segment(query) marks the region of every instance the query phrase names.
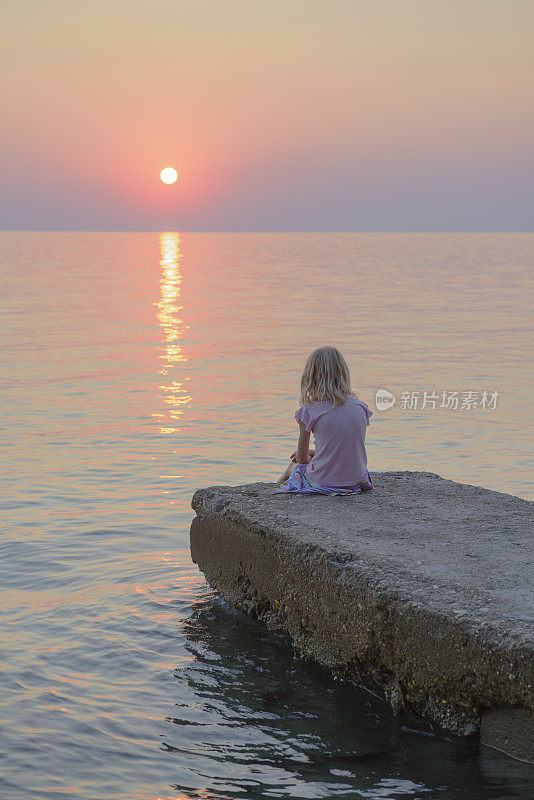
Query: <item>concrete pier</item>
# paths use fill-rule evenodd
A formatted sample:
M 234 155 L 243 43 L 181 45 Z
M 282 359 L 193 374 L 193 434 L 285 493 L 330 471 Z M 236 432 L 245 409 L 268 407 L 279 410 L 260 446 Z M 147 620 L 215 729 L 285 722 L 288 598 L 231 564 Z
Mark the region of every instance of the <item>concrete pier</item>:
M 272 494 L 273 484 L 205 488 L 195 492 L 192 503 L 197 515 L 191 525 L 191 555 L 210 583 L 232 604 L 265 622 L 269 628 L 290 638 L 297 652 L 358 683 L 379 688 L 397 712 L 411 711 L 462 737 L 480 735 L 482 741 L 524 761 L 534 762 L 534 661 L 533 536 L 534 504 L 516 497 L 447 480 L 428 472 L 373 472 L 374 490 L 358 496 L 335 497 Z

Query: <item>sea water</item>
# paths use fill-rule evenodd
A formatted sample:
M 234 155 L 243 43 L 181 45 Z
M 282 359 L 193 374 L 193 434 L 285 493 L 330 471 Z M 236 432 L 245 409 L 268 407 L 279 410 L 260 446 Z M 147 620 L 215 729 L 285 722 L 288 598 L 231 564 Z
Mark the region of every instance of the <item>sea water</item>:
M 532 409 L 530 314 L 534 236 L 519 234 L 270 234 L 6 232 L 0 235 L 4 480 L 1 584 L 2 648 L 0 796 L 5 800 L 84 800 L 252 798 L 490 799 L 534 796 L 534 769 L 488 748 L 444 734 L 420 719 L 394 716 L 381 697 L 333 678 L 316 665 L 297 658 L 289 645 L 229 606 L 208 587 L 189 555 L 190 498 L 196 487 L 276 480 L 296 446 L 298 383 L 306 355 L 317 346 L 333 343 L 343 351 L 351 368 L 354 388 L 375 412 L 367 438 L 369 470 L 420 470 L 532 499 L 527 431 Z M 395 398 L 383 411 L 375 403 L 379 389 Z

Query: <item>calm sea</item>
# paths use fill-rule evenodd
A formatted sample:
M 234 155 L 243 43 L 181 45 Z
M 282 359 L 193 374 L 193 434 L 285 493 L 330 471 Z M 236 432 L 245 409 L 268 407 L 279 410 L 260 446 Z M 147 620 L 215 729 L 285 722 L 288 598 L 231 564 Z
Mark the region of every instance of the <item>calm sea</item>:
M 58 233 L 1 233 L 0 239 L 4 478 L 2 562 L 1 800 L 182 800 L 186 798 L 327 798 L 492 800 L 534 796 L 534 769 L 490 749 L 444 736 L 419 720 L 394 717 L 383 700 L 331 678 L 319 668 L 295 657 L 289 646 L 231 608 L 211 591 L 189 557 L 190 497 L 198 486 L 273 480 L 282 472 L 296 443 L 297 385 L 306 355 L 320 344 L 337 344 L 350 363 L 354 387 L 375 412 L 368 433 L 369 469 L 423 470 L 528 498 L 534 495 L 528 464 L 533 388 L 527 367 L 533 346 L 529 333 L 534 253 L 534 235 Z M 396 396 L 393 408 L 376 411 L 375 394 L 380 388 Z

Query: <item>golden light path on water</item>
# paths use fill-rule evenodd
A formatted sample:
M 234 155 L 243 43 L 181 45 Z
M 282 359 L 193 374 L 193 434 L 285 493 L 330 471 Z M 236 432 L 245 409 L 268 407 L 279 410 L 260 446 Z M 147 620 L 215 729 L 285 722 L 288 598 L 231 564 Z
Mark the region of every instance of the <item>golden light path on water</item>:
M 192 400 L 184 386 L 189 376 L 178 375 L 182 380 L 173 380 L 176 366 L 187 363 L 187 359 L 179 342 L 188 328 L 178 315 L 183 310 L 179 302 L 181 291 L 182 276 L 180 270 L 180 261 L 182 257 L 179 234 L 175 232 L 162 232 L 160 236 L 160 264 L 161 268 L 160 289 L 160 299 L 154 304 L 157 309 L 157 319 L 163 335 L 164 349 L 159 357 L 163 363 L 158 371 L 167 380 L 158 388 L 165 393 L 161 398 L 168 407 L 165 414 L 156 413 L 152 415 L 160 419 L 159 432 L 163 434 L 174 434 L 183 430 L 177 424 Z

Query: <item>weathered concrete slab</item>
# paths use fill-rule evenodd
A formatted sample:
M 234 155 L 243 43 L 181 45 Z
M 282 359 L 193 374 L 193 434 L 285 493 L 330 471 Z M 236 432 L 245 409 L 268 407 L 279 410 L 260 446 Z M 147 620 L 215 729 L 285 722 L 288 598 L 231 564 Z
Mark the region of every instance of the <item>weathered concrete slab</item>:
M 198 514 L 191 525 L 191 554 L 211 585 L 234 605 L 265 621 L 269 628 L 290 637 L 298 652 L 358 682 L 381 687 L 395 710 L 410 709 L 463 736 L 482 732 L 482 740 L 520 759 L 534 761 L 534 745 L 531 738 L 534 706 L 534 603 L 532 589 L 534 503 L 511 496 L 451 481 L 429 472 L 373 472 L 374 491 L 357 496 L 335 497 L 272 494 L 273 483 L 197 490 L 191 503 Z

